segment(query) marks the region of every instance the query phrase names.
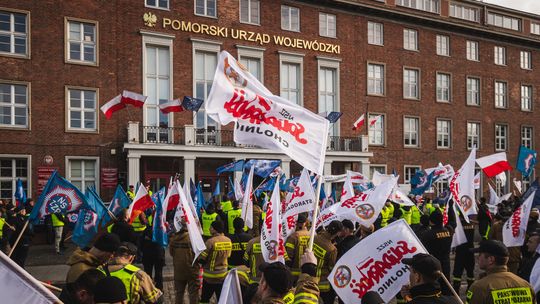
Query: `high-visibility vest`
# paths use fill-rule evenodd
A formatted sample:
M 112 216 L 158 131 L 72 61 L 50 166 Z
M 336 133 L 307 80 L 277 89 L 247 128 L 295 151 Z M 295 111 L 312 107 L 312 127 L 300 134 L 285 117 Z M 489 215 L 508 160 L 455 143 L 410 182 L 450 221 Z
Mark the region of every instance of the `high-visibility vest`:
M 231 210 L 233 209 L 232 202 L 229 200 L 225 201 L 220 202 L 222 211 L 226 213 Z
M 146 225 L 144 225 L 140 220 L 138 215 L 133 221 L 132 224 L 132 226 L 135 232 L 141 232 L 145 230 L 146 229 Z
M 228 232 L 230 235 L 234 234 L 234 225 L 233 223 L 235 218 L 241 217 L 242 210 L 240 209 L 232 209 L 227 212 Z M 247 226 L 244 226 L 244 231 L 248 231 Z
M 416 224 L 420 224 L 421 213 L 420 212 L 417 206 L 412 206 L 411 209 L 412 213 L 411 220 L 411 224 L 415 225 Z
M 0 217 L 0 240 L 3 236 L 3 227 L 5 223 L 5 219 Z
M 129 199 L 133 200 L 135 196 L 135 193 L 129 190 L 126 192 L 126 193 Z
M 132 290 L 132 283 L 133 279 L 140 268 L 130 264 L 127 264 L 125 267 L 119 270 L 112 272 L 108 274 L 102 266 L 97 269 L 106 274 L 115 277 L 121 280 L 126 290 L 127 299 L 127 303 L 131 303 L 132 295 L 139 290 Z M 140 286 L 139 284 L 136 285 Z
M 426 210 L 428 215 L 430 215 L 435 209 L 435 208 L 432 203 L 426 203 L 425 207 L 425 211 Z
M 51 213 L 51 218 L 53 227 L 63 227 L 65 225 L 63 221 L 60 220 L 57 215 L 53 213 L 52 215 Z
M 217 213 L 207 214 L 206 211 L 202 214 L 202 222 L 203 236 L 211 237 L 210 228 L 211 224 L 215 221 L 217 217 Z
M 112 225 L 111 223 L 108 227 L 107 225 L 107 231 L 110 233 L 112 233 L 112 230 L 114 226 L 114 222 Z
M 381 227 L 383 227 L 387 226 L 388 221 L 390 218 L 390 210 L 386 205 L 381 211 Z
M 401 218 L 405 219 L 406 223 L 410 225 L 412 221 L 412 211 L 410 208 L 408 211 L 403 208 L 400 208 L 402 212 L 402 214 Z

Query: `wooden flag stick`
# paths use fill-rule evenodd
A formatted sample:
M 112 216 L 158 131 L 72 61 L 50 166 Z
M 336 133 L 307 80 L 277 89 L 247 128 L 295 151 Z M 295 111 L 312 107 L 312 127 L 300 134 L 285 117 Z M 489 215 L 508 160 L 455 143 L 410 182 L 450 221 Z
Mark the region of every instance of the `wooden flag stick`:
M 436 272 L 438 272 L 440 276 L 451 291 L 454 296 L 458 301 L 460 304 L 464 304 L 463 302 L 457 293 L 454 289 L 453 287 L 445 276 L 444 274 L 439 271 Z
M 45 287 L 49 289 L 54 291 L 61 292 L 62 290 L 61 288 L 57 287 L 42 281 L 39 282 Z
M 313 220 L 311 229 L 310 233 L 310 237 L 308 245 L 308 250 L 312 251 L 316 229 L 316 225 L 319 211 L 319 205 L 318 203 L 320 195 L 320 191 L 322 183 L 323 176 L 322 175 L 318 175 L 318 183 L 316 192 L 315 197 L 313 213 Z
M 26 230 L 29 223 L 29 220 L 27 219 L 23 228 L 17 238 L 8 255 L 8 257 L 12 257 L 11 256 L 20 240 L 25 231 Z

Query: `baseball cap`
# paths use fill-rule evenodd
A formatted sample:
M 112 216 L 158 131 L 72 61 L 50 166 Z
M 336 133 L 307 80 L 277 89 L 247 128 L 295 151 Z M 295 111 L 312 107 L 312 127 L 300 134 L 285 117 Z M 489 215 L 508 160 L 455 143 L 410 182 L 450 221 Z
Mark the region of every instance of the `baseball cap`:
M 120 255 L 118 256 L 125 255 L 137 255 L 137 246 L 130 242 L 122 242 L 116 251 L 116 255 Z
M 428 277 L 435 278 L 438 276 L 437 272 L 440 272 L 442 269 L 440 261 L 438 259 L 431 255 L 423 253 L 419 253 L 410 258 L 406 258 L 402 259 L 402 263 L 409 265 L 417 272 L 423 275 Z
M 297 222 L 298 224 L 302 224 L 306 222 L 307 221 L 307 217 L 305 213 L 300 213 L 298 216 Z
M 288 292 L 292 285 L 292 277 L 290 272 L 284 264 L 280 262 L 267 263 L 265 262 L 258 267 L 260 272 L 263 273 L 265 281 L 272 290 L 280 295 Z
M 501 257 L 507 257 L 509 256 L 509 252 L 507 248 L 501 241 L 493 240 L 485 240 L 481 242 L 480 243 L 479 247 L 470 250 L 475 253 L 486 253 L 494 256 Z
M 217 220 L 213 222 L 212 221 L 211 227 L 219 233 L 223 233 L 224 231 L 224 224 L 221 220 Z

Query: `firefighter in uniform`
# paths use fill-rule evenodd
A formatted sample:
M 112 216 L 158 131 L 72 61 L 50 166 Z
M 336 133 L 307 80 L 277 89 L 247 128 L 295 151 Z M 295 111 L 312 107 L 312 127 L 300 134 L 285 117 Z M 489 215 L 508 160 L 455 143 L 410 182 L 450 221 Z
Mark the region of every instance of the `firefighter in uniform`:
M 217 220 L 222 220 L 220 219 L 218 214 L 215 210 L 215 208 L 213 204 L 209 204 L 205 211 L 203 213 L 201 217 L 203 234 L 203 239 L 204 237 L 205 241 L 209 239 L 211 236 L 210 228 L 212 223 Z
M 199 279 L 200 266 L 197 262 L 192 266 L 194 256 L 188 232 L 185 223 L 182 223 L 182 229 L 172 235 L 169 241 L 169 251 L 173 259 L 174 273 L 174 282 L 176 294 L 176 304 L 184 304 L 184 292 L 187 286 L 189 297 L 189 303 L 194 304 L 198 303 L 199 299 L 200 280 Z
M 290 266 L 294 281 L 296 281 L 301 273 L 300 268 L 300 260 L 308 243 L 310 236 L 310 234 L 306 226 L 307 219 L 306 215 L 302 213 L 298 215 L 296 227 L 296 231 L 291 234 L 287 239 L 285 244 L 285 248 L 287 252 L 287 256 L 291 259 L 287 266 Z
M 453 275 L 453 286 L 455 291 L 459 294 L 460 290 L 462 275 L 465 269 L 467 273 L 467 288 L 474 282 L 474 274 L 475 260 L 474 253 L 471 252 L 471 250 L 474 246 L 475 227 L 473 223 L 466 223 L 466 222 L 462 215 L 459 215 L 466 236 L 467 242 L 456 247 L 455 250 L 455 257 Z
M 129 188 L 127 192 L 126 193 L 129 199 L 133 200 L 135 196 L 134 190 L 134 186 L 133 185 L 129 185 Z
M 260 235 L 261 227 L 262 229 L 263 215 L 264 213 L 261 207 L 257 204 L 253 204 L 253 227 L 250 232 L 254 237 L 256 237 Z
M 220 202 L 221 208 L 221 209 L 225 214 L 234 208 L 234 199 L 230 197 L 226 197 L 226 200 Z
M 235 233 L 229 236 L 231 240 L 232 244 L 232 250 L 231 255 L 228 262 L 230 269 L 234 266 L 246 265 L 243 258 L 247 247 L 248 242 L 251 240 L 251 235 L 245 232 L 244 220 L 240 217 L 236 217 L 232 223 Z
M 235 229 L 233 223 L 234 220 L 241 217 L 242 211 L 239 205 L 239 201 L 235 200 L 234 200 L 232 204 L 232 208 L 226 212 L 227 220 L 227 233 L 228 235 L 232 235 L 235 233 Z
M 502 233 L 504 224 L 507 220 L 512 214 L 511 210 L 504 208 L 499 212 L 498 217 L 491 228 L 488 237 L 489 240 L 494 240 L 503 241 Z M 521 248 L 522 247 L 518 246 L 508 248 L 509 254 L 509 259 L 506 265 L 508 270 L 516 275 L 518 273 L 519 265 L 521 261 Z
M 321 298 L 324 304 L 333 304 L 335 300 L 336 295 L 329 282 L 327 276 L 332 270 L 336 262 L 337 256 L 337 249 L 332 241 L 342 231 L 343 227 L 342 222 L 335 220 L 330 223 L 324 230 L 317 234 L 314 239 L 313 252 L 318 261 L 317 266 L 317 271 L 316 276 L 320 279 L 319 283 L 319 287 L 321 294 Z
M 155 287 L 150 276 L 140 269 L 132 264 L 137 253 L 137 248 L 133 243 L 124 242 L 118 248 L 113 257 L 110 263 L 100 266 L 98 269 L 108 276 L 116 277 L 122 281 L 126 290 L 128 300 L 127 303 L 156 303 L 163 293 L 159 289 Z
M 532 304 L 536 303 L 535 298 L 534 291 L 529 283 L 516 275 L 508 271 L 506 265 L 509 259 L 509 252 L 506 246 L 500 241 L 489 240 L 481 242 L 479 247 L 473 251 L 479 253 L 478 260 L 478 264 L 480 269 L 485 271 L 485 276 L 472 284 L 467 293 L 467 303 L 472 304 L 516 303 L 525 303 Z
M 392 217 L 394 212 L 394 208 L 393 204 L 389 201 L 386 201 L 385 205 L 381 211 L 381 227 L 383 227 L 387 226 L 388 222 L 388 220 Z
M 416 204 L 413 206 L 411 206 L 411 213 L 412 211 L 411 218 L 411 225 L 410 225 L 414 232 L 415 230 L 419 228 L 421 224 L 420 221 L 422 214 Z
M 250 270 L 249 273 L 249 283 L 259 283 L 261 275 L 259 271 L 258 273 L 258 268 L 264 261 L 261 248 L 260 241 L 260 236 L 257 236 L 249 241 L 247 245 L 246 250 L 244 254 L 244 260 L 247 264 Z
M 221 292 L 223 282 L 228 272 L 228 259 L 231 255 L 232 245 L 231 240 L 223 234 L 225 228 L 222 221 L 214 221 L 211 225 L 210 230 L 212 237 L 206 241 L 205 245 L 207 249 L 200 254 L 199 259 L 199 263 L 203 265 L 203 285 L 201 299 L 200 303 L 209 303 L 211 297 L 215 293 L 217 298 L 219 299 Z

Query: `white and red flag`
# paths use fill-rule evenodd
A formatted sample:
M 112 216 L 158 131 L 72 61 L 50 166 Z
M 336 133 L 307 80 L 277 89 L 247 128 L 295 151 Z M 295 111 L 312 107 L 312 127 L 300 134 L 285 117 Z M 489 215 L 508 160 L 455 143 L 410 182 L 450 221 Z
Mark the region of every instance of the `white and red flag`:
M 235 199 L 239 201 L 243 199 L 243 195 L 244 195 L 242 187 L 240 182 L 239 179 L 235 179 L 234 184 L 234 191 Z
M 502 235 L 505 246 L 510 247 L 523 246 L 525 239 L 525 235 L 531 209 L 534 199 L 536 190 L 531 192 L 529 196 L 525 200 L 521 206 L 515 210 L 511 217 L 506 221 L 503 227 L 503 231 Z
M 452 208 L 453 208 L 454 213 L 456 222 L 456 227 L 453 235 L 452 238 L 451 248 L 454 248 L 458 246 L 467 242 L 467 238 L 462 224 L 459 215 L 458 209 L 456 208 L 456 204 L 454 203 Z M 449 209 L 448 203 L 446 209 Z
M 180 112 L 184 111 L 184 109 L 180 100 L 181 99 L 173 99 L 175 100 L 170 100 L 165 103 L 159 105 L 160 111 L 165 114 L 171 113 L 174 112 Z
M 130 104 L 136 107 L 143 107 L 145 102 L 147 98 L 148 97 L 137 93 L 125 90 L 122 93 L 121 98 L 121 102 L 124 104 Z
M 133 201 L 129 206 L 128 211 L 129 223 L 132 223 L 136 217 L 138 217 L 141 213 L 154 206 L 154 204 L 144 185 L 140 185 L 134 198 Z
M 353 127 L 352 130 L 358 130 L 364 125 L 365 121 L 365 114 L 363 114 L 353 123 Z
M 284 218 L 292 217 L 300 213 L 312 211 L 313 209 L 313 203 L 315 200 L 315 196 L 312 184 L 310 179 L 309 172 L 304 168 L 298 182 L 294 188 L 293 192 L 289 193 L 285 207 L 284 214 Z
M 121 100 L 121 95 L 118 95 L 109 101 L 99 109 L 103 112 L 107 119 L 111 118 L 113 113 L 126 107 L 126 106 Z
M 371 127 L 375 125 L 381 117 L 383 115 L 379 115 L 375 116 L 369 119 L 369 127 Z
M 244 220 L 246 225 L 249 229 L 253 229 L 253 204 L 252 200 L 253 190 L 253 183 L 254 167 L 256 166 L 251 166 L 250 172 L 246 184 L 246 188 L 243 195 L 241 209 L 241 216 Z M 275 183 L 279 185 L 279 181 Z
M 475 199 L 474 179 L 475 175 L 474 170 L 475 170 L 476 148 L 473 148 L 469 156 L 462 166 L 453 176 L 450 180 L 449 186 L 454 202 L 458 207 L 460 211 L 464 216 L 465 220 L 469 223 L 469 215 L 473 215 L 477 214 Z
M 279 185 L 276 181 L 271 198 L 267 206 L 266 217 L 263 223 L 260 240 L 262 255 L 265 261 L 269 263 L 276 262 L 284 263 L 284 256 L 285 252 L 284 243 L 284 239 L 281 230 L 282 221 L 281 220 L 281 207 Z
M 507 157 L 505 152 L 498 153 L 476 159 L 476 163 L 481 167 L 483 171 L 487 176 L 491 178 L 505 171 L 512 170 L 511 166 L 507 160 Z
M 206 250 L 206 246 L 202 237 L 200 226 L 198 226 L 198 222 L 195 218 L 191 208 L 190 207 L 188 201 L 180 183 L 176 183 L 177 191 L 180 196 L 180 203 L 177 207 L 177 211 L 179 207 L 182 211 L 177 213 L 181 213 L 185 226 L 186 224 L 192 249 L 194 253 L 194 259 L 192 263 L 196 261 L 199 255 L 205 250 Z M 177 226 L 176 221 L 180 219 L 175 215 L 175 226 Z
M 178 188 L 175 184 L 180 182 L 176 179 L 169 188 L 166 196 L 164 200 L 164 210 L 168 211 L 175 210 L 179 203 L 179 197 Z
M 279 151 L 287 155 L 307 169 L 320 175 L 322 175 L 328 138 L 329 122 L 326 118 L 320 116 L 294 103 L 272 93 L 242 66 L 227 51 L 221 51 L 211 91 L 205 102 L 206 113 L 215 121 L 223 125 L 235 122 L 234 135 L 234 141 L 239 144 L 248 144 Z

